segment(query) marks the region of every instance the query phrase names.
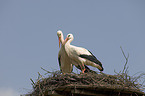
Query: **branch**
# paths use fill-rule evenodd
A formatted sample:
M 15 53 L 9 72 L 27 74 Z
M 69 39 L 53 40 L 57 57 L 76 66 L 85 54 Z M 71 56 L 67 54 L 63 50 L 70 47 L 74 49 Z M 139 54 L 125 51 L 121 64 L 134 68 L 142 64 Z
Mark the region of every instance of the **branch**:
M 124 57 L 125 57 L 126 61 L 122 72 L 123 74 L 124 72 L 125 71 L 126 73 L 128 68 L 127 66 L 129 56 L 129 52 L 127 58 L 121 46 L 120 47 L 122 52 Z M 124 70 L 127 69 L 126 70 L 126 71 Z M 126 68 L 126 67 L 127 67 L 127 68 Z

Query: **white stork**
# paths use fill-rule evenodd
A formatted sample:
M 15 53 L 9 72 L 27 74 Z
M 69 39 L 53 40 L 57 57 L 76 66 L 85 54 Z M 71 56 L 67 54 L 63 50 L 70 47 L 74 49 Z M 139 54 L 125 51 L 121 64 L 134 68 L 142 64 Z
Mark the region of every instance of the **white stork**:
M 101 71 L 103 71 L 103 68 L 101 62 L 98 60 L 97 59 L 90 51 L 84 48 L 80 47 L 77 47 L 69 44 L 71 43 L 73 39 L 73 35 L 72 34 L 68 34 L 64 42 L 65 46 L 65 50 L 69 58 L 71 58 L 71 62 L 73 62 L 73 64 L 79 64 L 81 67 L 82 73 L 84 73 L 85 69 L 84 65 L 89 65 L 97 68 Z
M 73 69 L 73 67 L 72 63 L 74 63 L 76 62 L 72 62 L 66 53 L 64 45 L 64 39 L 62 31 L 58 30 L 57 33 L 57 35 L 59 39 L 59 46 L 60 48 L 60 44 L 61 42 L 61 47 L 58 54 L 58 58 L 60 69 L 62 72 L 63 73 L 71 73 Z M 87 72 L 91 72 L 91 70 L 85 65 L 86 70 L 84 71 Z M 76 67 L 81 70 L 81 67 L 77 64 L 75 64 Z
M 63 42 L 64 44 L 64 39 L 62 31 L 58 30 L 60 31 L 57 31 L 57 35 L 59 39 L 59 46 L 60 48 L 60 44 L 61 42 L 61 47 L 58 54 L 58 58 L 60 69 L 62 73 L 71 73 L 73 69 L 73 67 L 70 61 L 70 60 L 67 55 L 65 51 L 64 45 Z

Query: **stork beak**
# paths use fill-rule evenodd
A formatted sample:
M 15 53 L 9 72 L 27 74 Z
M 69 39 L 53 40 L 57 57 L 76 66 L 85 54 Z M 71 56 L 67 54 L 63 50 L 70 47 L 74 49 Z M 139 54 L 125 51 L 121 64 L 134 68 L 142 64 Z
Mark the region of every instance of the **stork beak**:
M 59 49 L 60 47 L 60 43 L 61 37 L 59 37 Z
M 70 39 L 68 37 L 64 40 L 63 44 L 64 44 Z

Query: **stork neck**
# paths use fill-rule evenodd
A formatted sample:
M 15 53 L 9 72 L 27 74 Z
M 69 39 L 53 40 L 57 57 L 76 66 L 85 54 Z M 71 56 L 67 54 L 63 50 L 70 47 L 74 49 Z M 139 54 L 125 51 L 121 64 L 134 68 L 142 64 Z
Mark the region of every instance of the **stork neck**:
M 61 36 L 61 41 L 60 41 L 62 45 L 64 41 L 63 33 Z
M 69 44 L 74 40 L 72 39 L 71 39 L 67 41 L 67 44 L 71 45 Z

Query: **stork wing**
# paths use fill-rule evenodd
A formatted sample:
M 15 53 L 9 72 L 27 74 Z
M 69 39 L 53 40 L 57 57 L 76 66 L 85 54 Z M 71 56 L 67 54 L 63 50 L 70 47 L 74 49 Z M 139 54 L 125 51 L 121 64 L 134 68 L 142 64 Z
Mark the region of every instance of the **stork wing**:
M 82 58 L 84 58 L 91 61 L 92 62 L 93 62 L 101 66 L 102 68 L 102 64 L 92 53 L 88 50 L 91 54 L 92 55 L 88 55 L 84 54 L 78 55 Z
M 60 71 L 62 71 L 61 66 L 61 56 L 59 56 L 58 59 L 59 64 L 60 68 Z

